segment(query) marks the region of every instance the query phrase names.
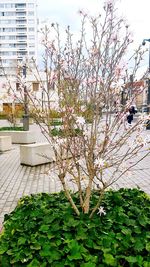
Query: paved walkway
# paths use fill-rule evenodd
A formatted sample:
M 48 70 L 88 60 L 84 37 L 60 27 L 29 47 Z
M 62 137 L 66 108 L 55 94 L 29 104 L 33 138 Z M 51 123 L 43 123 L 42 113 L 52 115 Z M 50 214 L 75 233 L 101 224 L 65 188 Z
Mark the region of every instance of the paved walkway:
M 0 154 L 0 226 L 1 228 L 4 217 L 4 214 L 11 212 L 15 207 L 18 201 L 22 196 L 40 192 L 57 192 L 61 190 L 61 185 L 55 173 L 52 172 L 50 178 L 47 173 L 51 164 L 47 164 L 36 167 L 29 167 L 20 165 L 19 145 L 13 145 L 11 150 Z M 139 164 L 135 171 L 132 175 L 132 177 L 128 177 L 126 176 L 119 180 L 113 187 L 117 188 L 122 187 L 128 187 L 132 188 L 137 186 L 149 194 L 150 194 L 150 155 L 143 162 Z M 45 140 L 39 129 L 37 125 L 32 125 L 30 129 L 36 132 L 36 141 L 44 142 Z M 75 189 L 74 183 L 69 182 L 69 186 L 73 189 Z M 145 132 L 150 136 L 150 130 Z

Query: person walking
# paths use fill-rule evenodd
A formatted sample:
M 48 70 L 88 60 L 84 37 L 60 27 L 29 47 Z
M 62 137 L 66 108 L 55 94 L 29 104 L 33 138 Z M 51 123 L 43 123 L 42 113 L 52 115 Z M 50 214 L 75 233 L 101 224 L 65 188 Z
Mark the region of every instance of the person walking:
M 134 106 L 131 106 L 129 109 L 129 111 L 127 115 L 127 120 L 130 125 L 131 125 L 131 123 L 133 120 L 133 115 L 137 112 Z

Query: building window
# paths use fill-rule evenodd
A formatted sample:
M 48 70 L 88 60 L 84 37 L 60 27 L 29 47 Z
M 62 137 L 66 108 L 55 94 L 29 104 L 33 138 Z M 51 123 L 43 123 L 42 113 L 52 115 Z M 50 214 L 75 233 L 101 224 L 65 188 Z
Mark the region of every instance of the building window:
M 39 89 L 39 82 L 34 82 L 33 81 L 32 86 L 33 91 L 38 91 Z
M 15 28 L 4 28 L 3 32 L 15 32 L 16 31 Z
M 29 27 L 29 31 L 31 32 L 32 31 L 33 32 L 34 31 L 34 27 Z
M 8 47 L 13 48 L 17 47 L 16 46 L 16 44 L 9 44 Z
M 26 12 L 18 12 L 15 14 L 19 17 L 26 16 Z
M 34 22 L 34 19 L 29 19 L 28 22 L 30 24 L 34 24 L 35 20 Z
M 5 8 L 14 8 L 15 6 L 15 4 L 7 3 L 6 5 L 5 3 Z
M 27 44 L 19 44 L 16 46 L 20 49 L 25 49 L 27 46 Z
M 0 40 L 15 40 L 16 38 L 16 36 L 0 36 Z
M 0 44 L 0 47 L 3 48 L 15 48 L 16 46 L 16 44 Z
M 28 3 L 28 7 L 30 8 L 34 8 L 34 4 L 32 3 Z
M 35 38 L 35 36 L 33 35 L 29 35 L 29 40 L 34 40 Z
M 16 24 L 26 24 L 26 20 L 20 20 L 20 19 L 16 21 Z
M 34 16 L 34 12 L 33 11 L 29 11 L 28 14 L 30 16 Z
M 9 19 L 7 20 L 0 20 L 0 24 L 4 24 L 2 25 L 7 24 L 15 24 L 17 22 L 14 20 Z
M 35 55 L 35 51 L 31 51 L 30 50 L 29 55 Z
M 17 36 L 17 40 L 26 40 L 27 38 L 27 36 L 23 35 L 25 36 L 19 35 Z
M 27 51 L 19 51 L 18 54 L 19 56 L 23 56 L 27 55 Z
M 16 38 L 16 36 L 9 36 L 9 40 L 15 40 Z
M 16 4 L 15 3 L 15 8 L 25 8 L 26 6 L 26 4 L 25 3 L 19 4 L 20 3 Z
M 35 44 L 29 44 L 29 48 L 35 48 Z
M 20 83 L 18 81 L 16 84 L 16 90 L 19 91 L 20 89 Z
M 14 12 L 0 12 L 4 14 L 1 15 L 6 16 L 15 16 L 17 14 Z
M 25 33 L 27 31 L 26 28 L 17 28 L 16 31 L 20 33 L 20 32 L 24 32 Z

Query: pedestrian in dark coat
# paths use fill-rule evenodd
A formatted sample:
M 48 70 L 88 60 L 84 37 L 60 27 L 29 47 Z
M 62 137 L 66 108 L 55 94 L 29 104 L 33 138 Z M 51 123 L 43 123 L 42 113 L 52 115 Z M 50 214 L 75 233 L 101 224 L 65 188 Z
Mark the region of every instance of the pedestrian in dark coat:
M 127 120 L 130 125 L 133 119 L 133 114 L 130 114 L 130 112 L 127 116 Z
M 129 112 L 127 116 L 127 120 L 130 125 L 133 119 L 133 115 L 136 113 L 135 108 L 136 107 L 132 106 L 129 108 Z

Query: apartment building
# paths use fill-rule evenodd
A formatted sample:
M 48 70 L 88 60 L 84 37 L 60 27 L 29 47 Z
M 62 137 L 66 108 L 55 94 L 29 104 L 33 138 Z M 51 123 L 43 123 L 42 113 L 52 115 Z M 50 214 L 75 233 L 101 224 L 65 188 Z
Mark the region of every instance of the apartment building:
M 3 74 L 3 69 L 7 75 L 17 75 L 17 67 L 18 63 L 23 61 L 26 57 L 28 59 L 33 58 L 37 60 L 37 6 L 37 0 L 0 0 L 0 60 L 1 64 L 0 73 L 1 77 Z

